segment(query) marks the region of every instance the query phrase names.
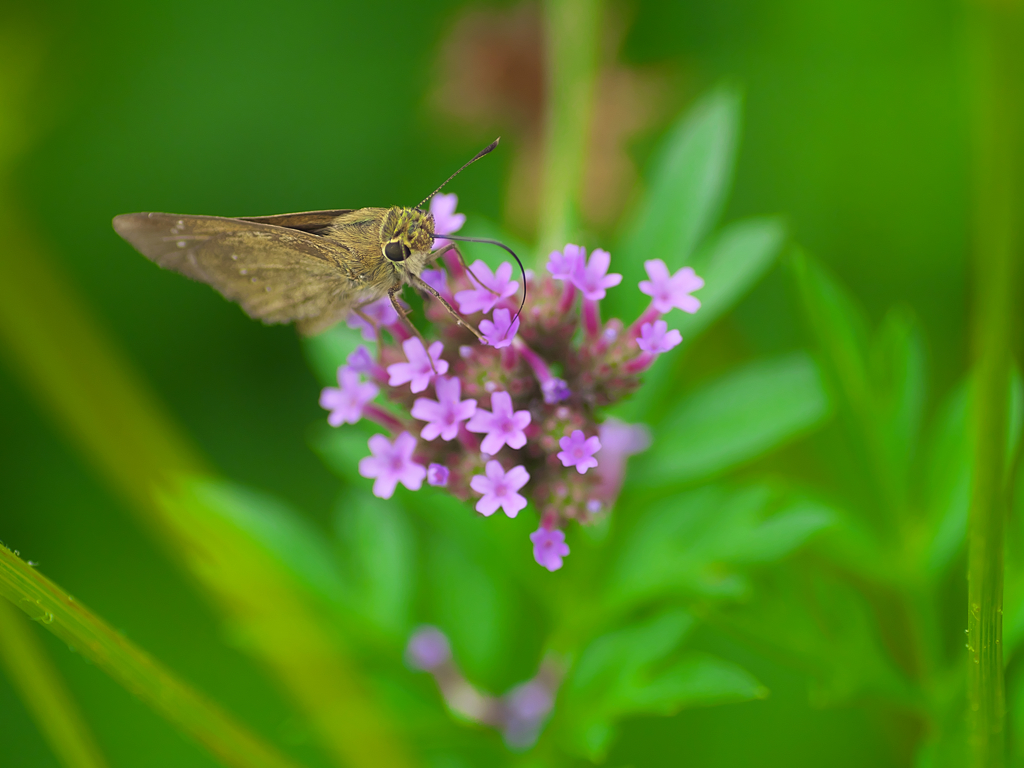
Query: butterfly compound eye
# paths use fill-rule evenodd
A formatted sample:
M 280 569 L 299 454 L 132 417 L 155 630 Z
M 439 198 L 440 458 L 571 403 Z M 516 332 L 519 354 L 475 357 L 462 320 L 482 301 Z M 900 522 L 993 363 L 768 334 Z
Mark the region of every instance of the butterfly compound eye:
M 390 261 L 403 261 L 408 258 L 411 252 L 408 246 L 399 241 L 390 241 L 384 247 L 384 254 Z

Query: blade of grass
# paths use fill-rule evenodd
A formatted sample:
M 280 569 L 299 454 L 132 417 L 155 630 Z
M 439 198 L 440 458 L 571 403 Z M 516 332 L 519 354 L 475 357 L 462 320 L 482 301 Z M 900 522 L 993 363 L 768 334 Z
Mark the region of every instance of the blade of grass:
M 975 82 L 975 186 L 974 300 L 972 338 L 975 392 L 972 400 L 973 476 L 968 533 L 968 699 L 971 764 L 979 768 L 999 767 L 1005 764 L 1005 702 L 1002 628 L 1004 522 L 1008 503 L 1006 468 L 1006 429 L 1011 360 L 1011 333 L 1014 326 L 1014 274 L 1021 255 L 1020 208 L 1022 204 L 1020 134 L 1024 96 L 1020 79 L 1024 42 L 1024 16 L 1021 3 L 980 0 L 974 4 Z
M 0 600 L 0 661 L 52 751 L 63 765 L 69 768 L 103 768 L 108 765 L 79 710 L 51 661 L 24 619 L 5 600 Z
M 224 764 L 241 768 L 288 768 L 296 766 L 199 693 L 175 677 L 171 672 L 123 637 L 60 588 L 22 561 L 5 547 L 0 546 L 0 593 L 18 607 L 158 712 L 188 736 L 206 748 Z M 46 714 L 51 726 L 57 723 L 52 711 Z M 103 765 L 96 762 L 68 763 L 83 765 Z

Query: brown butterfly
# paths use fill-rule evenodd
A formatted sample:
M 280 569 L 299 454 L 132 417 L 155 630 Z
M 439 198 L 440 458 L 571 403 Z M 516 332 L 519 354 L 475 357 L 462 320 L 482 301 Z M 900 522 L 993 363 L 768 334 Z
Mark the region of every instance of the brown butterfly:
M 435 236 L 433 216 L 420 208 L 393 207 L 334 210 L 240 218 L 141 212 L 114 217 L 113 226 L 119 235 L 156 264 L 212 286 L 226 298 L 239 303 L 249 316 L 269 324 L 295 322 L 300 332 L 309 336 L 323 331 L 368 304 L 387 295 L 401 318 L 406 316 L 395 295 L 407 284 L 436 298 L 465 327 L 481 338 L 477 330 L 465 322 L 436 290 L 420 278 L 422 270 L 444 250 L 432 251 Z M 498 139 L 451 175 L 445 185 L 466 167 L 490 152 L 498 145 Z M 469 240 L 445 235 L 445 239 Z

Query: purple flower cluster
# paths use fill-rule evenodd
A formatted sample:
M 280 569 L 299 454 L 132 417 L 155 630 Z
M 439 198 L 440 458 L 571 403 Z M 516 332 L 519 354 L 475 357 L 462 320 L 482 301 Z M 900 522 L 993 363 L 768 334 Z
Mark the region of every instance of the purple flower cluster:
M 701 304 L 692 294 L 704 281 L 688 267 L 671 274 L 661 259 L 644 262 L 649 279 L 639 283 L 639 290 L 652 298 L 649 307 L 627 328 L 619 319 L 601 320 L 600 302 L 623 278 L 609 271 L 611 254 L 570 244 L 550 255 L 545 276 L 526 275 L 528 302 L 517 317 L 519 286 L 507 261 L 493 271 L 479 260 L 468 268 L 452 248 L 439 259 L 445 268 L 425 271 L 421 277 L 468 319 L 478 314 L 483 344 L 451 317 L 438 301 L 424 302 L 437 337 L 425 345 L 398 316 L 386 298 L 361 309 L 372 324 L 353 314 L 348 325 L 362 329 L 364 338 L 381 339 L 376 358 L 361 346 L 338 371 L 338 386 L 323 390 L 320 401 L 333 427 L 367 418 L 385 428 L 394 438 L 378 433 L 369 440 L 370 455 L 359 462 L 360 475 L 374 480 L 373 494 L 388 499 L 399 483 L 416 491 L 424 482 L 475 502 L 476 511 L 488 517 L 500 509 L 513 518 L 532 501 L 539 513 L 540 526 L 531 536 L 536 562 L 553 572 L 569 553 L 563 528 L 570 519 L 586 524 L 612 505 L 621 487 L 627 457 L 646 448 L 646 430 L 609 419 L 599 423 L 599 410 L 620 400 L 640 386 L 640 376 L 660 354 L 678 346 L 683 337 L 660 318 L 675 307 L 692 314 Z M 439 244 L 463 225 L 465 216 L 455 213 L 455 195 L 436 195 L 431 204 Z M 396 408 L 386 409 L 372 402 L 381 391 Z

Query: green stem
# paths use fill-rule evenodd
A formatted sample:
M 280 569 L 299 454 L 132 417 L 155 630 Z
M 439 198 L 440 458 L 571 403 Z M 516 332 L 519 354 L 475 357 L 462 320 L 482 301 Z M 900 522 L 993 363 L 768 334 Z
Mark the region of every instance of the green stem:
M 3 666 L 40 731 L 61 763 L 69 768 L 104 768 L 107 764 L 74 701 L 47 655 L 26 621 L 4 600 L 0 600 L 0 666 Z
M 563 248 L 574 229 L 581 189 L 597 68 L 602 13 L 600 0 L 546 0 L 544 7 L 547 64 L 545 151 L 540 213 L 538 263 L 543 266 L 550 251 Z
M 972 340 L 974 360 L 972 421 L 973 473 L 968 549 L 968 689 L 970 746 L 973 765 L 978 768 L 1001 767 L 1005 761 L 1005 701 L 1002 626 L 1004 521 L 1008 502 L 1006 491 L 1006 434 L 1015 269 L 1020 250 L 1019 121 L 1021 106 L 1020 51 L 1024 49 L 1019 2 L 979 0 L 975 5 L 977 69 L 976 76 L 976 196 L 973 317 Z
M 95 615 L 4 547 L 0 546 L 0 593 L 114 679 L 207 749 L 226 765 L 242 768 L 294 768 L 295 764 L 246 729 L 214 704 L 175 677 L 165 668 L 112 629 Z M 96 765 L 100 763 L 69 763 L 80 765 Z

